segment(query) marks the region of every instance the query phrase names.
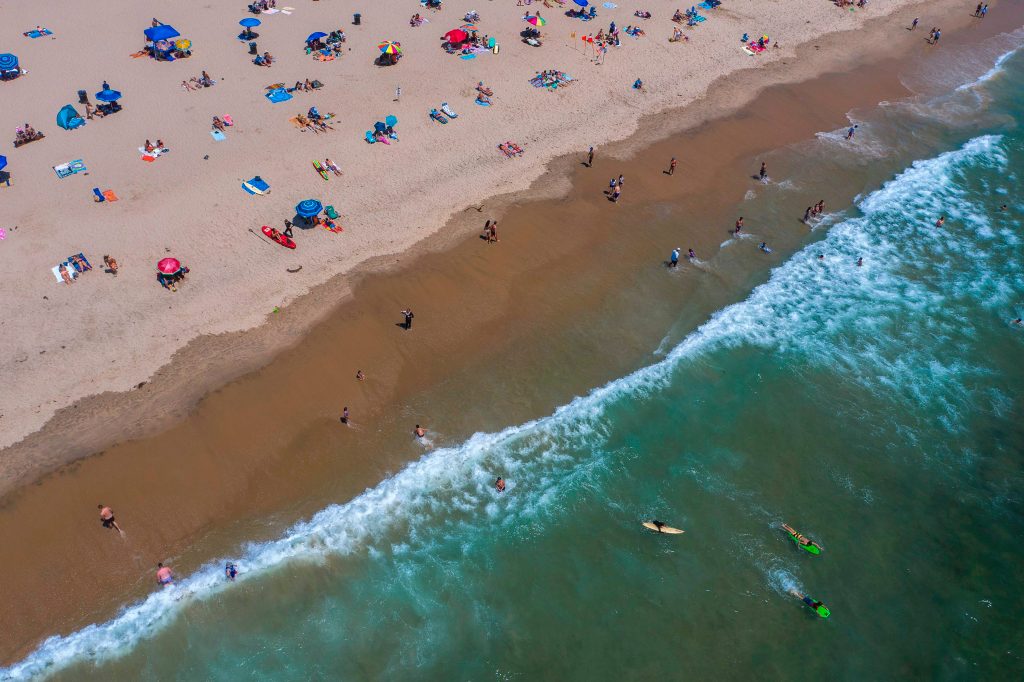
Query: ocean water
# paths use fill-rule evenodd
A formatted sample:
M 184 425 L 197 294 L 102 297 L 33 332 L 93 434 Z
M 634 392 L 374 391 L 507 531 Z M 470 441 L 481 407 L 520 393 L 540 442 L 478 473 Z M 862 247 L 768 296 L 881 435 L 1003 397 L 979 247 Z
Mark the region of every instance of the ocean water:
M 744 300 L 719 311 L 699 328 L 653 347 L 649 365 L 578 398 L 544 418 L 434 451 L 350 502 L 327 507 L 274 542 L 249 545 L 230 558 L 242 571 L 234 584 L 224 580 L 222 563 L 210 565 L 105 622 L 47 641 L 22 661 L 0 671 L 0 679 L 436 679 L 440 680 L 838 678 L 1019 679 L 1024 672 L 1024 629 L 1018 624 L 1024 561 L 1024 425 L 1024 330 L 1009 323 L 1024 314 L 1024 204 L 1018 188 L 1024 169 L 1024 54 L 992 44 L 958 80 L 918 73 L 920 96 L 857 113 L 856 145 L 841 140 L 845 126 L 780 153 L 780 165 L 805 169 L 753 193 L 749 200 L 773 204 L 789 193 L 837 178 L 855 178 L 867 188 L 853 203 L 825 216 Z M 819 558 L 800 551 L 778 527 L 788 522 L 825 547 Z M 826 602 L 833 615 L 823 621 L 788 592 L 793 588 Z M 681 536 L 658 536 L 639 526 L 654 517 L 687 531 Z M 499 474 L 509 486 L 502 495 L 491 487 Z

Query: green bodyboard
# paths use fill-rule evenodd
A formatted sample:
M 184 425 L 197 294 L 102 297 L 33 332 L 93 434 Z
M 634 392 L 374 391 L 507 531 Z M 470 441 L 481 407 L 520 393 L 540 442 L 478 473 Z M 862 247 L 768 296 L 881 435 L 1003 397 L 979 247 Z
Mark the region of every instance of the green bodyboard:
M 830 612 L 828 608 L 822 605 L 815 609 L 818 615 L 823 618 L 827 618 L 830 616 Z

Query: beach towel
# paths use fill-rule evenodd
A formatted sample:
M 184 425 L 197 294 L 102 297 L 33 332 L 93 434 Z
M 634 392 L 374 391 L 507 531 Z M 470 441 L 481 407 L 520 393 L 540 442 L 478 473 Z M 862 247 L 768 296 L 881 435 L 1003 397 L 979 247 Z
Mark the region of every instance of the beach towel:
M 63 284 L 64 282 L 59 269 L 61 265 L 65 265 L 69 274 L 73 281 L 79 274 L 66 262 L 62 262 L 52 268 L 53 273 L 58 284 Z
M 766 48 L 761 46 L 757 43 L 752 41 L 748 45 L 750 50 L 755 53 L 759 53 L 764 52 Z
M 111 190 L 106 190 L 102 193 L 107 202 L 113 202 L 118 201 L 117 195 Z
M 87 170 L 83 161 L 81 159 L 55 166 L 52 168 L 60 179 L 64 178 L 77 173 L 84 172 Z
M 0 240 L 4 240 L 7 236 L 7 233 L 5 229 L 1 228 L 0 229 Z
M 476 59 L 476 54 L 469 54 L 461 55 L 459 59 L 466 60 Z
M 148 162 L 152 163 L 158 157 L 170 150 L 164 149 L 154 149 L 153 151 L 149 152 L 146 151 L 145 147 L 141 147 L 137 149 L 141 154 L 142 160 Z
M 209 132 L 215 141 L 223 141 L 227 139 L 225 135 L 221 131 L 217 130 L 213 130 Z
M 233 120 L 231 116 L 232 115 L 226 114 L 222 116 L 222 119 L 226 126 L 233 126 Z
M 274 88 L 264 96 L 273 103 L 280 103 L 291 99 L 294 97 L 283 88 Z
M 34 29 L 28 32 L 22 34 L 33 39 L 38 38 L 43 36 L 52 35 L 52 31 L 44 27 L 41 31 Z
M 486 107 L 491 106 L 491 103 L 489 102 L 482 101 L 478 100 L 474 100 L 475 104 Z
M 252 195 L 264 195 L 270 193 L 270 185 L 257 175 L 251 179 L 242 183 L 243 190 Z

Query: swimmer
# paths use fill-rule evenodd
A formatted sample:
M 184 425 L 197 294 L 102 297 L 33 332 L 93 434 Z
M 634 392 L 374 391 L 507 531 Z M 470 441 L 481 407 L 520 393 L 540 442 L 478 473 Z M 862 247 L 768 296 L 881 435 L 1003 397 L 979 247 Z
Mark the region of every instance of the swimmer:
M 937 228 L 942 228 L 947 217 L 943 216 L 942 216 L 936 221 L 935 226 Z
M 495 483 L 495 488 L 497 492 L 501 493 L 505 491 L 506 487 L 505 481 L 500 477 L 498 477 Z
M 810 219 L 813 214 L 813 207 L 809 206 L 805 209 L 805 213 L 803 218 L 803 222 L 807 223 Z
M 1024 322 L 1022 322 L 1022 318 L 1018 318 L 1014 320 L 1010 323 L 1016 326 L 1024 326 Z
M 857 261 L 857 266 L 860 267 L 863 265 L 863 258 L 861 257 L 859 257 Z
M 165 586 L 173 584 L 174 580 L 174 576 L 172 570 L 161 563 L 157 563 L 157 569 L 156 576 L 158 583 Z
M 237 568 L 233 563 L 227 563 L 225 566 L 225 575 L 229 580 L 234 581 L 238 573 Z
M 418 424 L 416 424 L 414 431 L 414 435 L 418 438 L 423 438 L 427 431 Z
M 116 522 L 114 514 L 111 508 L 103 505 L 104 504 L 98 504 L 99 514 L 103 528 L 113 528 L 123 535 L 123 531 Z
M 696 256 L 695 251 L 691 248 L 689 249 L 688 250 L 688 258 L 692 260 L 696 258 Z
M 763 240 L 759 246 L 760 250 L 761 250 L 767 253 L 770 253 L 770 250 L 766 243 Z
M 356 377 L 357 381 L 364 381 L 365 379 L 365 374 L 361 371 L 363 370 L 357 370 Z

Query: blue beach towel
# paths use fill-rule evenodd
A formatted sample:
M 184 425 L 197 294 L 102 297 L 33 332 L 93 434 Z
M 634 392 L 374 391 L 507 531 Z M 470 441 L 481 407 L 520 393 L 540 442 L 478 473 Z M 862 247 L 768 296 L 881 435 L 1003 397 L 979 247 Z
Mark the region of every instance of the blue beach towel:
M 24 33 L 24 35 L 33 39 L 48 35 L 52 35 L 52 31 L 45 28 L 40 31 L 34 29 L 31 31 Z
M 270 185 L 259 176 L 256 176 L 251 179 L 242 183 L 243 190 L 252 195 L 260 194 L 259 195 L 267 194 L 270 190 Z
M 277 88 L 272 90 L 265 95 L 266 98 L 273 103 L 280 103 L 292 99 L 292 95 L 282 88 Z
M 209 132 L 215 141 L 222 141 L 226 140 L 226 136 L 221 131 L 217 130 L 213 130 Z
M 476 58 L 476 54 L 469 54 L 461 55 L 460 59 L 465 60 L 469 60 L 474 59 Z

